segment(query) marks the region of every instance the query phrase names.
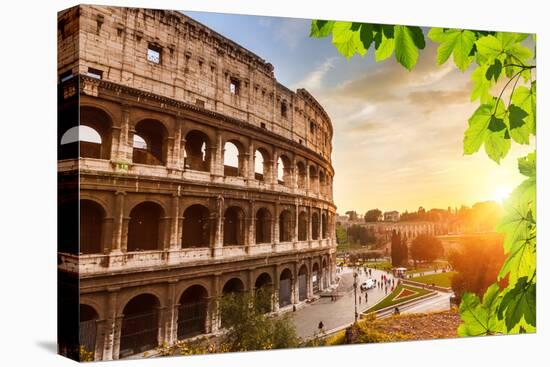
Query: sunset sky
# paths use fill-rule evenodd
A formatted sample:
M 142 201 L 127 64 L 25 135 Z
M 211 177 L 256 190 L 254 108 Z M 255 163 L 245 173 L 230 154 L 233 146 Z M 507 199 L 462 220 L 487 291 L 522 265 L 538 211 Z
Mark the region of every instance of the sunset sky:
M 463 74 L 450 62 L 439 67 L 436 63 L 436 46 L 428 40 L 426 49 L 421 51 L 418 63 L 412 72 L 408 72 L 392 58 L 377 64 L 371 51 L 363 58 L 357 55 L 349 60 L 338 54 L 329 38 L 313 39 L 308 37 L 310 20 L 189 12 L 183 12 L 249 49 L 273 64 L 277 80 L 291 89 L 306 88 L 323 105 L 331 118 L 334 127 L 333 152 L 333 163 L 336 173 L 334 181 L 334 199 L 340 214 L 352 209 L 362 213 L 373 208 L 388 210 L 415 210 L 420 206 L 427 208 L 467 205 L 486 200 L 500 200 L 523 179 L 517 171 L 517 159 L 533 149 L 534 139 L 531 147 L 513 144 L 510 153 L 499 166 L 488 158 L 483 150 L 472 156 L 462 155 L 462 141 L 468 118 L 476 108 L 476 104 L 469 103 L 471 68 Z

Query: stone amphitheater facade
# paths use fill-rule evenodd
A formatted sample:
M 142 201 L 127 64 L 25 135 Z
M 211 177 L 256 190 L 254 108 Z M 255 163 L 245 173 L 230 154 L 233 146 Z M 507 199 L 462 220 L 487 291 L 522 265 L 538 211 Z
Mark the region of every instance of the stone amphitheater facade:
M 335 283 L 335 207 L 332 194 L 334 171 L 331 162 L 333 128 L 329 117 L 320 104 L 304 89 L 290 90 L 276 81 L 273 66 L 252 52 L 181 13 L 173 11 L 81 5 L 58 13 L 58 124 L 59 240 L 58 244 L 60 349 L 82 345 L 98 360 L 117 359 L 149 350 L 163 343 L 220 332 L 222 326 L 217 306 L 220 295 L 266 288 L 273 294 L 270 312 L 280 312 L 297 307 Z

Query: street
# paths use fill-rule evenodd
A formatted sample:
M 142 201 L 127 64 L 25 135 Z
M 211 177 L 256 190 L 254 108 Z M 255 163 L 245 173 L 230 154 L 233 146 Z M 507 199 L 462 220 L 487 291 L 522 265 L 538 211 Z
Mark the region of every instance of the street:
M 337 291 L 343 295 L 339 297 L 335 301 L 331 301 L 330 297 L 323 297 L 316 301 L 292 313 L 292 319 L 295 325 L 298 336 L 302 338 L 307 338 L 313 336 L 319 332 L 318 325 L 321 320 L 324 325 L 324 331 L 326 331 L 347 325 L 354 321 L 354 303 L 353 280 L 353 270 L 350 268 L 345 268 L 338 274 L 340 281 Z M 426 300 L 421 303 L 402 308 L 402 313 L 412 313 L 433 312 L 445 310 L 449 308 L 449 300 L 450 294 L 439 292 L 437 296 Z M 392 292 L 390 287 L 386 295 L 385 289 L 376 287 L 367 291 L 368 295 L 368 302 L 365 304 L 365 293 L 359 289 L 359 285 L 369 277 L 361 271 L 358 280 L 357 298 L 361 297 L 361 303 L 358 302 L 357 308 L 359 313 L 363 312 L 385 297 Z M 390 279 L 394 279 L 392 275 L 385 272 L 385 271 L 372 269 L 372 277 L 379 282 L 381 275 L 386 274 Z

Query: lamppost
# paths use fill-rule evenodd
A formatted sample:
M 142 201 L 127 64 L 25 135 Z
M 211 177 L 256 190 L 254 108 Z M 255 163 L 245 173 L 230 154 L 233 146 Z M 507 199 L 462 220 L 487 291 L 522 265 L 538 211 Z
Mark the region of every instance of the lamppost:
M 355 312 L 355 321 L 356 323 L 358 319 L 357 302 L 357 279 L 358 275 L 356 271 L 354 271 L 354 284 L 353 282 L 354 290 L 354 294 Z

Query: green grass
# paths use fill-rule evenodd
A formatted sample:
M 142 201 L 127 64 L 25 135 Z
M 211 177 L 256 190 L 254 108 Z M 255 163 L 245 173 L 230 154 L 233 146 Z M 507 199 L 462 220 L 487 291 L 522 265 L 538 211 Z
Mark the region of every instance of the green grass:
M 451 280 L 455 272 L 446 272 L 444 273 L 439 273 L 433 274 L 417 277 L 411 278 L 410 280 L 427 284 L 432 285 L 430 284 L 434 284 L 437 286 L 443 287 L 447 287 L 447 288 L 451 287 Z
M 424 289 L 411 286 L 407 285 L 399 285 L 394 289 L 395 290 L 377 304 L 372 307 L 365 312 L 368 313 L 372 312 L 388 307 L 400 304 L 400 303 L 418 298 L 432 292 L 431 290 Z M 396 300 L 393 299 L 400 293 L 402 289 L 408 289 L 418 293 Z

